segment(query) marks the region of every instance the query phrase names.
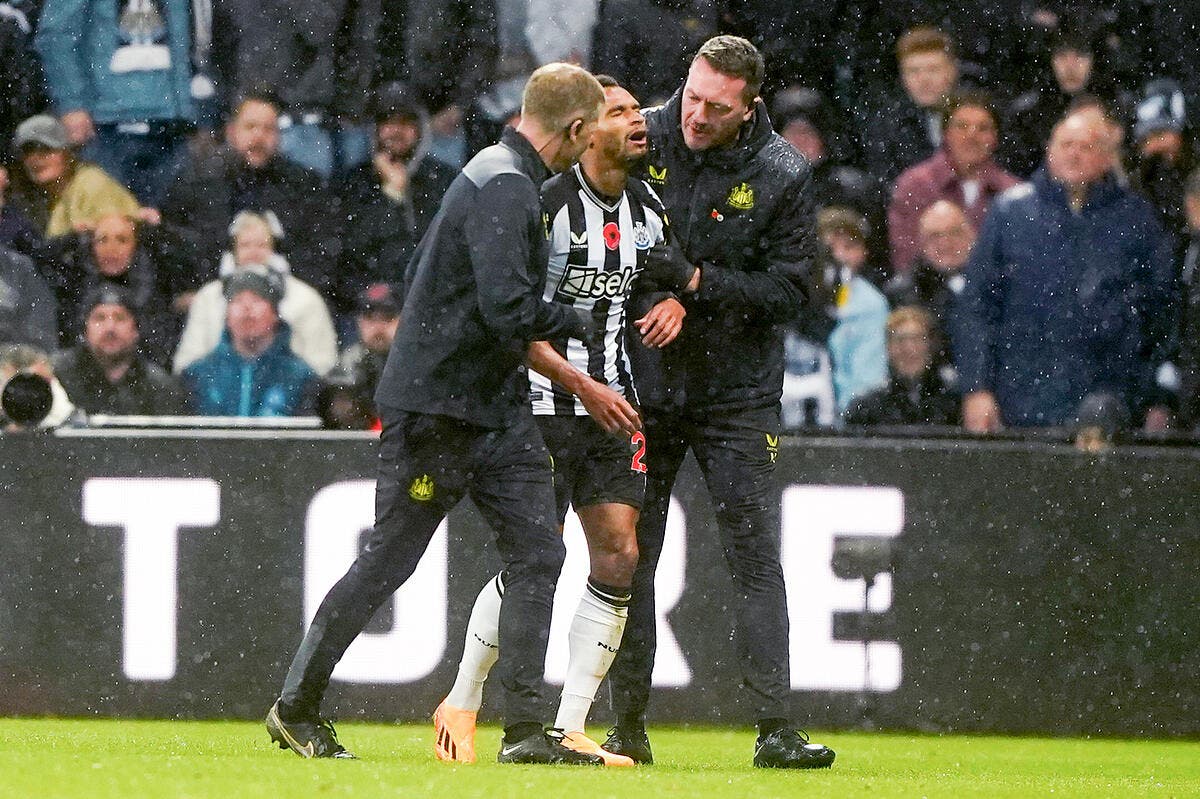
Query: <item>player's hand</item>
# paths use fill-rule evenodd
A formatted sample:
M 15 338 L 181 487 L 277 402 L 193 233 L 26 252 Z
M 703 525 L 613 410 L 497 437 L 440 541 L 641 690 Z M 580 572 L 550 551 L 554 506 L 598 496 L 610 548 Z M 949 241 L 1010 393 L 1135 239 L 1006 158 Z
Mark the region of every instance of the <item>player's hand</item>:
M 646 252 L 643 268 L 648 278 L 660 288 L 672 291 L 684 291 L 696 282 L 696 267 L 689 262 L 679 247 L 670 242 L 662 242 Z
M 590 379 L 580 390 L 577 395 L 589 414 L 600 427 L 610 434 L 622 434 L 627 438 L 641 429 L 642 423 L 640 415 L 624 397 L 606 385 Z
M 998 405 L 993 394 L 987 391 L 975 391 L 965 395 L 962 403 L 963 427 L 968 431 L 974 433 L 993 433 L 998 431 L 1002 428 Z
M 686 311 L 683 305 L 675 298 L 667 298 L 654 305 L 648 313 L 634 323 L 642 337 L 642 341 L 645 346 L 653 348 L 662 348 L 671 343 L 678 335 L 681 330 Z

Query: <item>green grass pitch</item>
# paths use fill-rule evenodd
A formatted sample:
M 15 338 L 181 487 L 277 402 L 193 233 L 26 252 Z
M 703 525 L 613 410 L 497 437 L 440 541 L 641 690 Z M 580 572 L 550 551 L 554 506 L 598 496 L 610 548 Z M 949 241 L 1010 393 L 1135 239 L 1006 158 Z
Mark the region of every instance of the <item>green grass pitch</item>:
M 813 735 L 839 752 L 833 770 L 808 772 L 775 772 L 750 768 L 753 733 L 749 730 L 701 728 L 662 728 L 650 730 L 658 764 L 630 770 L 581 767 L 499 766 L 493 760 L 500 733 L 496 727 L 482 727 L 477 740 L 482 762 L 469 767 L 445 765 L 433 759 L 429 725 L 340 724 L 339 739 L 361 758 L 357 761 L 304 761 L 271 745 L 259 723 L 33 719 L 0 719 L 0 795 L 6 798 L 181 799 L 373 797 L 442 797 L 626 799 L 680 797 L 702 799 L 793 797 L 1200 797 L 1200 743 L 1189 741 L 1137 741 L 845 733 Z

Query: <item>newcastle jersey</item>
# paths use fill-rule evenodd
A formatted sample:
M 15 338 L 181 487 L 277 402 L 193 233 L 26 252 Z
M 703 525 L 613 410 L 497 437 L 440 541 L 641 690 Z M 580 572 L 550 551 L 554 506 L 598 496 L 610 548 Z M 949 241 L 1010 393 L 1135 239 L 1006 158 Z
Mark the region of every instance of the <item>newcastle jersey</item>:
M 544 300 L 567 304 L 591 314 L 597 330 L 603 329 L 602 345 L 588 346 L 578 339 L 562 339 L 549 342 L 574 366 L 635 402 L 624 338 L 626 303 L 648 250 L 665 239 L 667 223 L 661 202 L 645 182 L 630 178 L 622 195 L 611 204 L 593 191 L 578 165 L 546 182 L 542 194 L 551 246 Z M 530 391 L 533 413 L 540 415 L 587 415 L 581 401 L 542 375 L 530 369 Z

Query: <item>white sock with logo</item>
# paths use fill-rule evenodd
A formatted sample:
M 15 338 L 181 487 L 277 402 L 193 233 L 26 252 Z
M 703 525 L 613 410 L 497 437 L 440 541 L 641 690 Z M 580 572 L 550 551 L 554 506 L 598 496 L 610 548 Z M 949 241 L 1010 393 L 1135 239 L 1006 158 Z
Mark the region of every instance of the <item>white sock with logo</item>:
M 487 582 L 477 597 L 470 616 L 466 632 L 464 650 L 454 685 L 445 700 L 448 705 L 471 711 L 477 711 L 482 703 L 483 686 L 491 669 L 497 661 L 499 653 L 499 620 L 503 594 L 502 576 L 498 575 Z
M 589 712 L 600 684 L 606 675 L 617 653 L 627 620 L 628 588 L 623 595 L 616 595 L 597 587 L 590 579 L 569 628 L 569 660 L 568 669 L 554 726 L 569 732 L 582 732 Z

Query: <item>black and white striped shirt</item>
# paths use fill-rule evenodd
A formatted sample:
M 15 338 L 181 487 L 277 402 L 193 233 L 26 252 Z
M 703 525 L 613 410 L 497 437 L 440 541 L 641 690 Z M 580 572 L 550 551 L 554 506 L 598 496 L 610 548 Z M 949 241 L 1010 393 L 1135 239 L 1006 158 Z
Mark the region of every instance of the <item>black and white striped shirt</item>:
M 664 241 L 668 226 L 661 201 L 645 182 L 631 178 L 620 198 L 610 206 L 588 183 L 579 164 L 545 183 L 542 194 L 550 241 L 550 253 L 544 299 L 569 305 L 591 313 L 597 329 L 604 329 L 602 346 L 589 347 L 576 338 L 551 341 L 552 346 L 574 366 L 632 400 L 636 400 L 624 343 L 625 306 L 648 249 Z M 587 415 L 582 402 L 541 374 L 529 370 L 532 411 L 538 415 Z

